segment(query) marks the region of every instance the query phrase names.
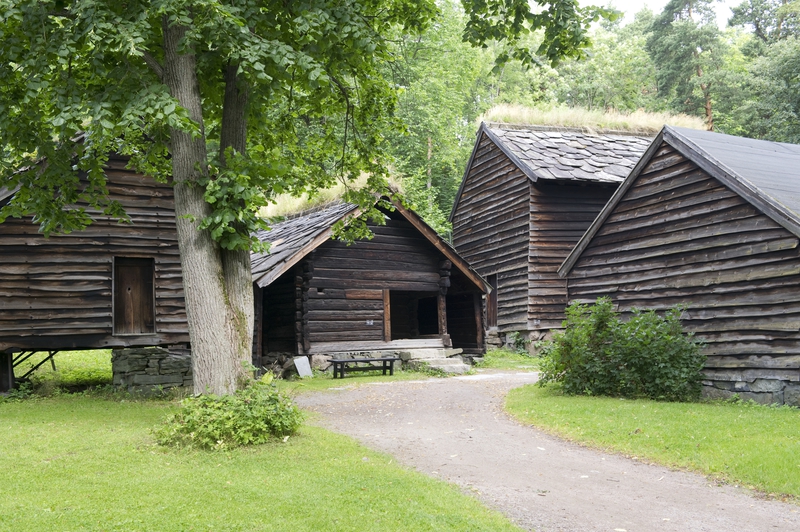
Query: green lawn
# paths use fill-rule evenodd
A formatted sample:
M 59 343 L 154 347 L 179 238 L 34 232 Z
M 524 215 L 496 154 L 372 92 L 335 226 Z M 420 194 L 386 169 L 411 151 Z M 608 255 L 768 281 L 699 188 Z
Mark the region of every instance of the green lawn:
M 544 388 L 531 385 L 510 391 L 506 404 L 507 410 L 519 419 L 559 436 L 595 447 L 622 453 L 642 460 L 694 470 L 723 480 L 780 496 L 800 497 L 800 410 L 786 407 L 777 408 L 727 402 L 685 403 L 672 403 L 599 397 L 565 396 L 550 387 Z
M 520 354 L 504 348 L 489 350 L 485 355 L 483 360 L 476 366 L 479 368 L 505 369 L 530 370 L 537 370 L 539 366 L 539 358 L 524 354 Z
M 390 457 L 363 448 L 350 439 L 309 425 L 286 441 L 222 453 L 166 449 L 155 445 L 149 431 L 177 404 L 163 401 L 113 401 L 87 395 L 63 395 L 50 398 L 0 402 L 0 426 L 3 436 L 3 451 L 0 455 L 0 531 L 105 530 L 268 530 L 272 531 L 473 530 L 517 530 L 509 522 L 454 487 L 396 465 Z
M 111 350 L 87 350 L 85 351 L 66 351 L 57 353 L 54 358 L 57 371 L 53 370 L 50 362 L 45 362 L 31 377 L 32 383 L 44 393 L 49 393 L 57 388 L 74 389 L 83 389 L 87 387 L 104 385 L 112 383 Z M 15 375 L 20 376 L 46 357 L 46 353 L 40 352 L 35 354 L 15 369 Z

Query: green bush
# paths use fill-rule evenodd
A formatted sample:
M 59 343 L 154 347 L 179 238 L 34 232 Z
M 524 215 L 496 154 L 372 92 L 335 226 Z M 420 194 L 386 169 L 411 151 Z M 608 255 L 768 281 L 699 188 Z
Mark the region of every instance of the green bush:
M 542 348 L 541 385 L 551 382 L 559 383 L 567 394 L 601 395 L 627 397 L 645 397 L 658 400 L 680 401 L 695 400 L 700 396 L 702 375 L 701 370 L 706 359 L 700 352 L 700 345 L 691 334 L 684 333 L 680 321 L 681 307 L 675 307 L 660 316 L 655 312 L 634 310 L 628 322 L 621 322 L 609 298 L 599 298 L 593 306 L 574 303 L 567 308 L 563 332 L 555 333 L 552 341 L 545 343 Z
M 167 417 L 161 425 L 153 431 L 159 444 L 183 447 L 187 446 L 208 449 L 226 449 L 240 446 L 265 443 L 272 436 L 279 437 L 291 435 L 299 428 L 304 415 L 288 396 L 279 392 L 268 375 L 245 388 L 229 396 L 204 395 L 184 399 L 178 412 Z

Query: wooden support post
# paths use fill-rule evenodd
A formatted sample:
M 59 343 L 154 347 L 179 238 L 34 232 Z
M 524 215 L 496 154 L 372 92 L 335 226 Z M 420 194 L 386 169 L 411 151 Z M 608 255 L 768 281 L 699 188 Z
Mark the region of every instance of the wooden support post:
M 478 348 L 482 351 L 485 350 L 484 319 L 483 307 L 481 294 L 477 292 L 473 294 L 473 301 L 475 322 L 477 334 L 476 340 Z
M 440 293 L 437 298 L 438 306 L 438 323 L 440 336 L 442 336 L 445 347 L 451 347 L 452 345 L 447 329 L 447 319 L 446 300 L 446 296 Z
M 294 270 L 295 306 L 297 310 L 295 314 L 295 325 L 294 329 L 295 333 L 296 351 L 298 355 L 305 353 L 303 338 L 303 316 L 306 305 L 304 305 L 304 296 L 307 297 L 307 292 L 303 286 L 302 267 L 296 266 Z
M 253 284 L 254 298 L 254 328 L 253 341 L 252 362 L 259 373 L 263 365 L 263 342 L 264 344 L 263 331 L 264 327 L 263 320 L 263 305 L 264 291 L 255 283 Z
M 383 292 L 383 341 L 391 341 L 391 317 L 390 294 L 390 290 L 386 289 Z
M 14 384 L 14 377 L 13 370 L 12 355 L 8 353 L 0 353 L 0 392 L 6 392 L 12 389 Z

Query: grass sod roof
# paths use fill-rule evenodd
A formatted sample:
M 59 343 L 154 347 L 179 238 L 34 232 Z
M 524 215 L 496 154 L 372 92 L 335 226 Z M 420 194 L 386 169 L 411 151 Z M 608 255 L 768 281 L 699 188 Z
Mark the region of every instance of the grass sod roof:
M 618 189 L 557 271 L 561 277 L 566 277 L 600 228 L 613 211 L 662 143 L 667 142 L 680 153 L 796 236 L 800 237 L 800 145 L 745 138 L 719 133 L 676 127 L 664 126 L 635 168 Z
M 582 108 L 559 106 L 545 109 L 528 107 L 512 104 L 500 104 L 491 108 L 479 118 L 479 122 L 499 123 L 516 126 L 536 126 L 540 128 L 548 128 L 581 132 L 588 134 L 602 134 L 633 135 L 653 137 L 660 131 L 665 124 L 694 129 L 705 129 L 705 124 L 701 118 L 684 114 L 658 113 L 640 110 L 630 113 L 600 110 L 589 110 Z

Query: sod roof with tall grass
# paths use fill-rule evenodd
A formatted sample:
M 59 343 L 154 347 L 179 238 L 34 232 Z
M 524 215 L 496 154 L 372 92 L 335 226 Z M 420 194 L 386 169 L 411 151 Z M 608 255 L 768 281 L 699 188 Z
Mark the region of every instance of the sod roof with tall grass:
M 500 104 L 491 108 L 479 118 L 477 122 L 498 123 L 520 126 L 532 126 L 579 131 L 589 134 L 622 134 L 648 136 L 653 136 L 659 132 L 665 124 L 695 129 L 705 129 L 705 125 L 701 118 L 682 114 L 656 113 L 640 110 L 630 113 L 623 113 L 616 111 L 592 110 L 562 106 L 547 108 L 533 108 L 512 104 Z

